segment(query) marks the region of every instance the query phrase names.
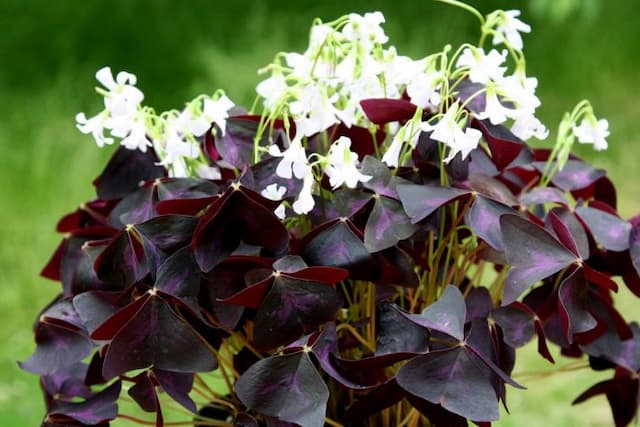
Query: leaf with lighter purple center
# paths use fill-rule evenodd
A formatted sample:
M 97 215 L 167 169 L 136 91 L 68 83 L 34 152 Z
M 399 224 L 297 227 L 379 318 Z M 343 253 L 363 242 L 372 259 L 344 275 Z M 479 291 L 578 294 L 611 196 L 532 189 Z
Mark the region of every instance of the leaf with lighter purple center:
M 365 229 L 364 236 L 364 244 L 369 252 L 374 253 L 395 246 L 398 242 L 408 238 L 419 229 L 411 221 L 397 201 L 381 196 L 376 198 L 373 209 L 369 216 Z
M 493 248 L 499 251 L 504 251 L 504 246 L 502 240 L 502 234 L 500 228 L 500 217 L 505 214 L 517 214 L 517 211 L 503 204 L 481 196 L 476 196 L 475 200 L 465 216 L 465 221 L 476 234 Z
M 571 342 L 574 334 L 586 332 L 596 327 L 598 323 L 589 310 L 589 289 L 582 270 L 578 269 L 564 279 L 560 285 L 558 291 L 559 308 L 561 309 L 560 314 L 565 328 L 564 332 Z
M 580 206 L 576 208 L 576 212 L 583 221 L 597 242 L 603 247 L 608 250 L 619 252 L 629 249 L 629 237 L 631 229 L 631 224 L 616 216 L 602 210 L 591 207 Z
M 507 261 L 512 267 L 507 276 L 502 301 L 503 306 L 513 302 L 529 287 L 539 281 L 573 264 L 576 260 L 576 256 L 543 228 L 519 216 L 506 214 L 500 218 L 502 235 Z

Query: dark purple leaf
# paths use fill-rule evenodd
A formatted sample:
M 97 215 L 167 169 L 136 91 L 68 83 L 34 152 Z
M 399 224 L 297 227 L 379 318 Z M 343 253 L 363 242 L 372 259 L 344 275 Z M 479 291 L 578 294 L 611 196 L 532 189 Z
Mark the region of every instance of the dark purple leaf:
M 73 300 L 73 304 L 89 333 L 91 333 L 106 320 L 112 315 L 125 306 L 132 302 L 130 292 L 118 292 L 90 291 L 75 296 Z
M 256 193 L 241 186 L 232 185 L 222 197 L 214 202 L 200 220 L 193 236 L 191 247 L 195 254 L 196 260 L 202 271 L 208 272 L 239 247 L 242 242 L 267 249 L 275 256 L 283 255 L 288 243 L 288 233 L 286 229 L 273 212 L 278 203 L 266 199 Z
M 505 214 L 517 214 L 517 211 L 501 203 L 480 196 L 476 196 L 475 200 L 465 216 L 465 221 L 477 235 L 493 248 L 499 251 L 504 251 L 504 246 L 502 240 L 502 235 L 500 225 L 500 217 Z
M 372 191 L 379 196 L 384 196 L 398 200 L 398 195 L 395 188 L 398 182 L 402 182 L 400 178 L 393 176 L 389 167 L 376 158 L 369 155 L 362 160 L 361 171 L 363 174 L 373 177 L 368 181 L 363 183 L 364 187 Z
M 35 351 L 27 360 L 18 363 L 21 368 L 27 371 L 43 375 L 49 375 L 54 374 L 68 366 L 73 365 L 90 355 L 94 347 L 91 341 L 84 330 L 80 330 L 75 326 L 64 327 L 57 323 L 49 323 L 45 320 L 38 323 L 35 330 L 35 339 L 37 346 Z
M 637 274 L 640 275 L 640 222 L 631 228 L 629 235 L 629 252 L 632 264 Z
M 152 152 L 148 152 L 144 153 L 138 150 L 129 150 L 121 146 L 115 151 L 101 175 L 95 179 L 93 183 L 96 187 L 98 197 L 103 200 L 112 200 L 122 198 L 136 190 L 141 182 L 166 176 L 166 170 L 161 166 L 157 165 L 158 160 Z
M 529 191 L 520 195 L 520 202 L 523 206 L 542 205 L 549 203 L 556 203 L 564 206 L 568 206 L 568 202 L 565 193 L 557 188 L 549 187 L 535 187 Z
M 149 273 L 149 267 L 144 254 L 143 242 L 141 237 L 137 231 L 132 227 L 127 227 L 115 236 L 104 249 L 97 258 L 94 264 L 94 268 L 99 278 L 104 281 L 110 283 L 123 289 L 128 287 L 142 279 Z
M 50 375 L 43 375 L 40 380 L 40 384 L 45 395 L 45 399 L 47 406 L 47 411 L 51 410 L 53 405 L 56 400 L 71 400 L 76 397 L 89 398 L 93 394 L 89 386 L 85 384 L 85 379 L 87 372 L 87 365 L 82 363 L 75 363 L 55 372 Z
M 557 207 L 550 210 L 548 215 L 548 219 L 553 230 L 560 241 L 577 256 L 584 260 L 588 259 L 590 255 L 589 246 L 589 241 L 583 226 L 571 211 L 563 207 Z
M 118 203 L 110 213 L 109 218 L 109 224 L 117 228 L 121 228 L 127 225 L 143 222 L 157 215 L 155 207 L 156 199 L 155 186 L 151 183 L 147 183 L 134 192 L 129 194 Z
M 486 109 L 486 86 L 480 83 L 476 83 L 472 82 L 468 79 L 464 79 L 457 84 L 455 88 L 459 100 L 466 104 L 467 108 L 477 114 L 484 112 Z
M 401 201 L 405 211 L 413 223 L 417 223 L 431 214 L 445 204 L 469 194 L 469 191 L 453 188 L 428 185 L 402 184 L 396 187 Z
M 563 190 L 570 191 L 581 189 L 589 186 L 606 174 L 602 169 L 596 169 L 590 165 L 580 160 L 568 160 L 563 169 L 555 174 L 551 181 L 554 185 Z M 540 172 L 544 171 L 547 162 L 535 162 L 534 165 Z
M 466 306 L 464 298 L 457 287 L 449 285 L 445 289 L 441 296 L 432 304 L 426 307 L 421 314 L 406 314 L 405 316 L 414 322 L 421 326 L 441 332 L 462 341 L 464 337 L 464 325 L 466 317 Z
M 474 173 L 469 176 L 467 183 L 470 189 L 479 193 L 486 198 L 503 205 L 512 206 L 518 205 L 518 201 L 509 188 L 502 182 L 492 177 L 479 173 Z
M 566 316 L 567 323 L 565 333 L 571 342 L 573 334 L 586 332 L 596 327 L 597 322 L 590 312 L 588 307 L 589 291 L 582 269 L 578 269 L 563 280 L 558 290 L 559 308 L 563 309 L 560 313 L 563 320 Z
M 400 308 L 388 301 L 383 301 L 377 304 L 376 327 L 376 355 L 383 355 L 397 353 L 425 353 L 429 351 L 429 333 L 425 328 L 408 319 L 406 313 L 402 313 Z
M 618 217 L 599 209 L 583 206 L 576 207 L 576 212 L 585 223 L 597 242 L 606 249 L 619 252 L 629 249 L 629 240 L 631 225 L 626 221 Z
M 405 397 L 409 403 L 429 419 L 430 425 L 452 427 L 467 427 L 468 423 L 465 418 L 448 411 L 441 406 L 422 399 L 413 394 L 407 393 Z
M 201 286 L 204 296 L 208 300 L 212 312 L 216 319 L 229 329 L 233 329 L 238 323 L 244 311 L 244 307 L 240 305 L 234 305 L 225 303 L 220 301 L 238 293 L 247 287 L 245 280 L 245 276 L 252 270 L 259 269 L 267 269 L 271 275 L 271 261 L 266 259 L 242 256 L 233 256 L 227 258 L 204 277 Z M 261 294 L 255 307 L 257 307 L 262 298 Z
M 433 351 L 429 353 L 413 358 L 399 369 L 396 379 L 400 387 L 409 393 L 434 404 L 439 404 L 445 409 L 460 416 L 478 421 L 493 421 L 499 419 L 498 400 L 492 384 L 492 372 L 474 355 L 470 353 L 463 346 L 457 346 L 449 349 Z
M 293 278 L 284 274 L 276 276 L 270 289 L 264 298 L 256 314 L 254 336 L 254 346 L 262 349 L 273 348 L 287 344 L 327 322 L 334 319 L 336 312 L 342 305 L 342 299 L 333 287 L 324 283 Z
M 185 373 L 171 372 L 158 369 L 153 369 L 153 374 L 159 385 L 168 395 L 185 408 L 193 413 L 197 413 L 197 408 L 193 400 L 189 397 L 189 393 L 193 387 L 194 375 L 190 373 Z
M 360 101 L 360 104 L 367 117 L 372 123 L 380 125 L 391 122 L 408 120 L 412 118 L 417 108 L 415 105 L 408 101 L 396 99 L 379 98 L 377 99 L 367 99 Z
M 305 238 L 307 242 L 302 251 L 302 256 L 309 265 L 316 265 L 337 267 L 347 269 L 352 279 L 359 280 L 365 280 L 374 278 L 379 275 L 379 269 L 371 254 L 364 245 L 362 238 L 357 235 L 353 224 L 347 220 L 336 220 L 331 223 L 318 227 Z
M 92 333 L 92 339 L 111 339 L 104 361 L 103 374 L 105 378 L 110 378 L 132 370 L 153 366 L 159 369 L 186 373 L 212 370 L 216 364 L 215 358 L 200 336 L 194 331 L 192 327 L 174 313 L 168 304 L 155 292 L 148 292 L 137 301 L 121 310 L 106 321 Z M 128 309 L 133 305 L 138 309 L 131 314 Z M 118 327 L 113 325 L 122 324 L 122 320 L 129 320 L 122 326 Z
M 508 263 L 513 266 L 507 275 L 502 302 L 504 306 L 513 302 L 531 285 L 569 266 L 576 261 L 576 256 L 541 227 L 516 215 L 503 215 L 500 220 L 501 224 L 502 238 Z
M 501 125 L 492 125 L 489 120 L 473 120 L 472 126 L 480 130 L 488 144 L 491 152 L 493 162 L 498 170 L 503 170 L 519 156 L 522 150 L 528 150 L 526 144 L 505 127 Z
M 376 382 L 376 373 L 367 369 L 366 373 L 363 377 L 361 370 L 345 369 L 338 363 L 339 355 L 338 340 L 335 323 L 328 321 L 322 331 L 311 336 L 309 340 L 314 342 L 311 346 L 312 352 L 316 358 L 322 370 L 334 380 L 338 383 L 347 388 L 354 390 L 365 390 L 372 387 Z
M 502 328 L 503 336 L 505 343 L 515 348 L 521 347 L 527 344 L 532 338 L 535 332 L 535 314 L 523 308 L 523 303 L 515 302 L 509 305 L 497 308 L 491 314 L 492 319 Z
M 180 200 L 189 199 L 200 199 L 218 195 L 220 189 L 218 185 L 210 181 L 202 179 L 183 177 L 181 178 L 167 178 L 156 180 L 154 183 L 157 193 L 158 201 L 180 199 Z
M 161 215 L 140 224 L 134 226 L 136 230 L 155 246 L 164 251 L 171 252 L 190 243 L 192 236 L 198 222 L 198 219 L 191 216 L 181 215 Z
M 128 389 L 128 393 L 135 401 L 139 405 L 141 409 L 147 412 L 158 412 L 160 405 L 152 378 L 152 372 L 149 370 L 141 373 L 132 379 L 135 384 Z
M 118 408 L 116 402 L 120 393 L 121 387 L 121 381 L 116 381 L 111 385 L 95 395 L 83 402 L 58 402 L 50 415 L 64 415 L 86 425 L 96 425 L 106 421 L 114 419 L 118 414 Z
M 364 244 L 369 252 L 374 253 L 395 246 L 398 242 L 408 238 L 418 229 L 411 221 L 410 218 L 406 215 L 399 202 L 385 197 L 376 198 L 374 206 L 366 225 L 364 235 Z
M 636 372 L 640 371 L 640 327 L 635 322 L 630 325 L 633 335 L 630 339 L 622 340 L 615 331 L 610 330 L 595 341 L 583 347 L 584 351 L 589 355 L 606 359 L 632 372 Z
M 244 117 L 229 117 L 226 122 L 226 129 L 224 136 L 219 135 L 215 139 L 215 147 L 224 160 L 236 168 L 242 170 L 244 167 L 253 163 L 253 159 L 254 141 L 259 124 L 258 122 Z M 266 141 L 267 135 L 263 135 L 262 139 Z
M 480 319 L 486 319 L 493 309 L 493 302 L 489 290 L 485 287 L 479 286 L 481 287 L 474 287 L 467 295 L 465 299 L 466 315 L 465 323 Z
M 316 370 L 307 352 L 300 351 L 295 353 L 278 356 L 273 356 L 260 360 L 250 367 L 236 382 L 235 389 L 238 398 L 249 408 L 268 416 L 275 417 L 283 421 L 310 427 L 323 427 L 329 392 L 322 378 Z
M 348 408 L 345 417 L 350 425 L 356 425 L 372 415 L 401 401 L 406 396 L 404 390 L 398 385 L 395 376 L 360 397 Z

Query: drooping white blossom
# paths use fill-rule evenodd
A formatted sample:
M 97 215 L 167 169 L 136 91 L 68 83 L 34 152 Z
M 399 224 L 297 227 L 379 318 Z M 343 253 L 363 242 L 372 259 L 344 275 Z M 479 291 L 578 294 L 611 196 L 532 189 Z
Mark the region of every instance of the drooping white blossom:
M 221 97 L 215 100 L 210 98 L 205 99 L 203 103 L 203 115 L 209 123 L 215 123 L 221 130 L 223 135 L 225 134 L 226 120 L 229 116 L 229 110 L 236 105 L 225 95 L 222 95 Z
M 573 126 L 573 132 L 579 143 L 588 144 L 593 144 L 595 150 L 599 151 L 601 150 L 605 150 L 608 146 L 606 139 L 610 134 L 608 127 L 609 125 L 607 119 L 601 119 L 596 121 L 596 118 L 588 117 L 582 120 L 579 126 Z
M 276 174 L 281 177 L 287 179 L 291 179 L 293 175 L 298 179 L 303 179 L 311 170 L 304 147 L 302 146 L 300 137 L 296 137 L 291 142 L 288 148 L 283 153 L 277 145 L 271 145 L 268 151 L 271 156 L 276 157 L 282 157 L 276 168 Z
M 280 186 L 276 183 L 274 183 L 269 185 L 261 191 L 261 195 L 269 200 L 278 201 L 282 200 L 286 191 L 286 187 Z M 285 216 L 285 207 L 282 202 L 274 211 L 274 212 L 278 218 L 283 219 Z
M 296 200 L 292 205 L 294 212 L 298 214 L 305 214 L 311 211 L 315 205 L 312 193 L 315 181 L 312 173 L 310 172 L 304 176 L 303 181 L 303 186 Z
M 506 61 L 507 51 L 503 49 L 502 54 L 493 48 L 487 55 L 482 48 L 468 47 L 463 50 L 456 63 L 456 68 L 469 67 L 469 78 L 472 82 L 486 84 L 491 81 L 497 81 L 501 80 L 507 68 L 501 65 Z
M 110 137 L 106 137 L 104 134 L 105 129 L 105 125 L 108 119 L 108 111 L 104 111 L 88 119 L 85 114 L 81 112 L 76 115 L 76 126 L 83 134 L 92 134 L 99 148 L 105 145 L 109 145 L 113 143 L 114 139 Z
M 511 128 L 512 133 L 519 138 L 525 141 L 533 137 L 542 140 L 546 139 L 550 132 L 542 122 L 532 114 L 524 114 L 515 118 L 514 122 Z
M 494 45 L 505 42 L 509 44 L 513 48 L 520 50 L 523 50 L 523 42 L 520 33 L 531 33 L 531 27 L 519 19 L 518 18 L 521 13 L 519 10 L 508 10 L 501 14 L 502 18 L 495 29 L 495 34 L 493 40 Z
M 498 90 L 495 84 L 489 83 L 486 88 L 486 98 L 485 111 L 476 114 L 476 117 L 481 120 L 489 119 L 492 125 L 496 125 L 504 123 L 508 118 L 512 118 L 517 115 L 517 111 L 504 105 L 500 100 L 497 92 Z
M 110 67 L 104 67 L 96 72 L 96 79 L 108 90 L 104 97 L 104 101 L 105 107 L 111 116 L 127 116 L 135 113 L 144 98 L 143 94 L 139 89 L 134 86 L 137 80 L 135 75 L 124 71 L 119 72 L 114 80 Z
M 130 127 L 128 130 L 127 134 L 121 141 L 121 145 L 130 150 L 139 150 L 146 153 L 147 147 L 152 147 L 151 141 L 147 137 L 147 129 L 144 115 L 140 114 L 134 121 L 130 122 Z
M 460 110 L 458 103 L 454 103 L 446 112 L 434 125 L 424 122 L 421 130 L 431 132 L 431 139 L 442 142 L 450 148 L 448 156 L 443 161 L 446 163 L 450 162 L 458 153 L 462 153 L 462 159 L 466 158 L 469 153 L 478 146 L 482 134 L 479 130 L 468 127 L 463 131 L 456 118 Z
M 341 136 L 330 147 L 327 158 L 328 163 L 325 172 L 329 178 L 330 184 L 334 190 L 344 184 L 349 188 L 355 188 L 359 182 L 367 182 L 373 177 L 362 174 L 358 169 L 358 154 L 350 150 L 351 144 L 351 139 L 345 136 Z
M 350 41 L 357 41 L 361 43 L 366 50 L 370 49 L 373 43 L 382 44 L 387 42 L 388 38 L 380 25 L 385 22 L 385 18 L 381 12 L 377 11 L 371 13 L 367 13 L 363 16 L 355 13 L 349 14 L 349 20 L 342 30 L 342 34 Z

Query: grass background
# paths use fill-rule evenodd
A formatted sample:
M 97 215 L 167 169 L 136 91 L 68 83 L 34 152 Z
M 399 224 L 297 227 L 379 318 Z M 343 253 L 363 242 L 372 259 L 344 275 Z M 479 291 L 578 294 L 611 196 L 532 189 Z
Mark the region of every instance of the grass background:
M 5 426 L 37 426 L 44 412 L 36 377 L 19 371 L 16 365 L 34 350 L 31 324 L 40 309 L 56 294 L 59 285 L 37 277 L 61 237 L 53 231 L 58 218 L 94 195 L 90 183 L 104 165 L 112 149 L 98 149 L 90 138 L 79 133 L 74 126 L 74 114 L 84 110 L 89 116 L 100 110 L 100 98 L 93 92 L 95 71 L 104 65 L 136 73 L 147 103 L 161 110 L 179 107 L 198 94 L 224 88 L 236 103 L 250 105 L 258 78 L 256 70 L 269 62 L 277 51 L 303 49 L 309 24 L 316 15 L 328 20 L 352 11 L 382 10 L 387 18 L 386 31 L 401 53 L 421 57 L 447 44 L 478 40 L 477 21 L 465 12 L 430 1 L 401 0 L 383 1 L 344 0 L 339 2 L 296 1 L 247 2 L 144 0 L 76 1 L 0 0 L 0 421 Z M 600 167 L 606 168 L 619 189 L 620 211 L 626 218 L 640 210 L 639 159 L 640 127 L 637 82 L 640 58 L 635 52 L 640 33 L 634 18 L 640 15 L 640 2 L 584 0 L 479 1 L 470 2 L 486 12 L 496 7 L 521 9 L 535 31 L 524 39 L 529 74 L 539 77 L 540 117 L 553 129 L 564 111 L 571 109 L 580 99 L 590 98 L 598 115 L 609 119 L 612 133 L 607 153 L 594 153 L 587 147 L 578 147 L 579 153 Z M 605 398 L 597 398 L 579 407 L 569 407 L 570 400 L 603 375 L 582 372 L 562 373 L 550 378 L 525 381 L 530 390 L 509 393 L 510 414 L 495 425 L 613 426 Z M 532 348 L 525 348 L 515 372 L 549 369 L 546 363 L 537 359 Z M 638 319 L 639 304 L 623 291 L 619 299 L 625 313 Z

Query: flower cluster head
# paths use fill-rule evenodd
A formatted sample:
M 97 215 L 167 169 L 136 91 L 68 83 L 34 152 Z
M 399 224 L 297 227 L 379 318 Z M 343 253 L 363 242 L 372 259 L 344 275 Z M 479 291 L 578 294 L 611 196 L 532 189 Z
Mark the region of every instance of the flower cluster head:
M 78 130 L 92 135 L 99 146 L 120 142 L 106 168 L 94 182 L 97 196 L 59 221 L 63 239 L 42 275 L 62 283 L 60 295 L 42 311 L 35 326 L 36 352 L 20 366 L 39 375 L 48 410 L 43 427 L 106 426 L 120 414 L 116 403 L 123 390 L 145 412 L 155 412 L 155 425 L 161 427 L 167 408 L 189 414 L 183 424 L 254 426 L 394 425 L 390 420 L 417 425 L 485 425 L 497 420 L 508 389 L 523 387 L 511 377 L 517 350 L 536 338 L 540 355 L 553 363 L 549 342 L 566 354 L 589 357 L 594 367 L 615 369 L 614 377 L 587 390 L 576 402 L 604 392 L 610 400 L 617 426 L 627 425 L 639 410 L 635 397 L 640 389 L 640 328 L 623 320 L 612 295 L 623 281 L 636 296 L 640 294 L 640 215 L 628 221 L 618 216 L 612 182 L 603 173 L 570 153 L 575 142 L 607 148 L 608 121 L 596 117 L 590 103 L 582 101 L 561 120 L 555 143 L 536 149 L 526 142 L 531 138 L 546 139 L 550 133 L 538 118 L 537 80 L 526 73 L 521 34 L 531 31 L 515 11 L 496 11 L 485 16 L 465 5 L 481 22 L 480 42 L 442 50 L 418 59 L 400 55 L 385 33 L 383 13 L 350 14 L 329 22 L 314 21 L 304 52 L 281 52 L 263 70 L 252 111 L 239 108 L 221 91 L 199 96 L 179 109 L 158 113 L 147 106 L 132 74 L 103 68 L 97 74 L 105 109 L 93 117 L 76 116 Z

